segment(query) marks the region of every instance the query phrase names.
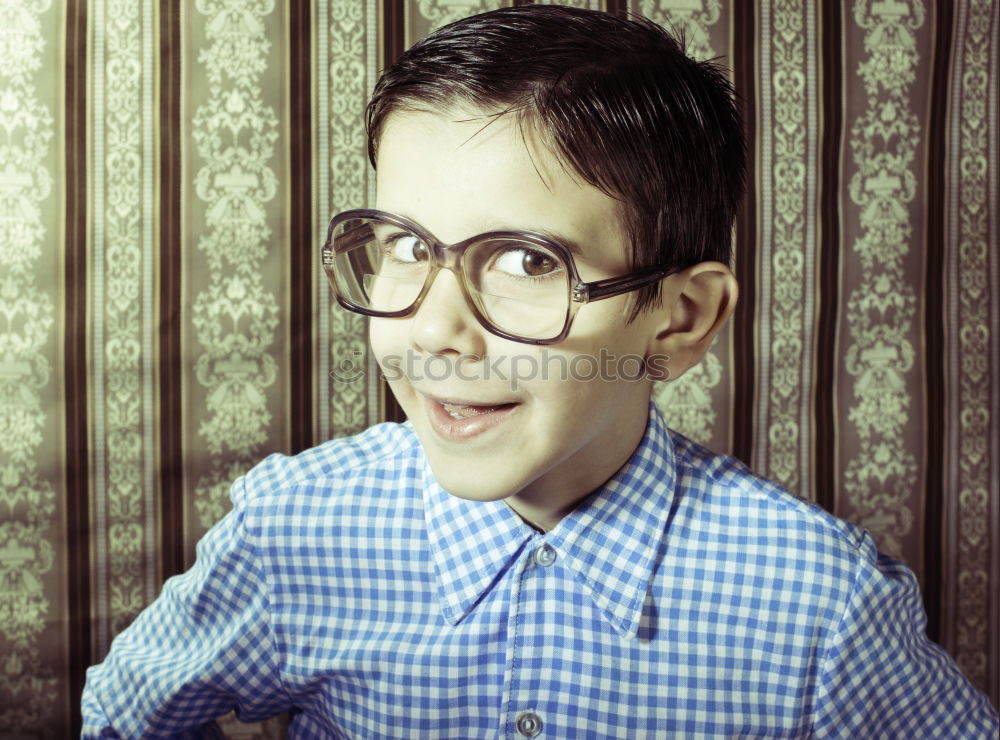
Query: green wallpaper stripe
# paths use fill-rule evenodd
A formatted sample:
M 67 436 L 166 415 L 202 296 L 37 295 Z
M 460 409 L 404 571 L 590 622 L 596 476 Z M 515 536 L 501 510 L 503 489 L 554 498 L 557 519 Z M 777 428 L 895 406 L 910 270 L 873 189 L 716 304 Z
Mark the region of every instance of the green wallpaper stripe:
M 925 383 L 915 359 L 920 340 L 915 279 L 920 259 L 917 215 L 924 206 L 919 142 L 926 134 L 923 120 L 926 86 L 915 84 L 928 70 L 925 51 L 931 32 L 921 3 L 856 5 L 844 19 L 851 52 L 847 56 L 848 86 L 858 91 L 847 106 L 845 168 L 843 269 L 845 284 L 838 383 L 842 454 L 838 484 L 837 512 L 871 529 L 882 551 L 899 557 L 905 552 L 919 553 L 920 528 L 915 526 L 920 497 L 913 495 L 924 472 L 919 450 L 923 442 L 912 432 L 914 420 L 922 418 L 922 399 L 913 392 Z M 921 578 L 919 556 L 909 562 Z
M 815 318 L 818 311 L 817 276 L 816 270 L 821 241 L 816 204 L 824 164 L 817 157 L 822 135 L 819 126 L 822 84 L 817 66 L 821 49 L 817 31 L 819 8 L 818 4 L 808 4 L 803 12 L 804 20 L 805 48 L 804 56 L 805 70 L 803 98 L 805 142 L 801 156 L 805 172 L 805 178 L 797 208 L 804 216 L 804 232 L 798 241 L 801 250 L 802 318 L 797 328 L 802 350 L 802 367 L 797 369 L 800 389 L 797 395 L 797 437 L 795 446 L 789 446 L 789 456 L 798 455 L 797 486 L 791 486 L 799 491 L 800 495 L 815 501 L 818 495 L 813 483 L 813 454 L 812 399 L 815 392 L 815 348 L 824 338 L 815 332 Z
M 86 101 L 67 85 L 81 74 L 69 61 L 78 59 L 78 25 L 71 26 L 74 45 L 68 53 L 64 40 L 69 21 L 64 8 L 39 4 L 12 9 L 17 23 L 2 37 L 5 44 L 0 72 L 0 112 L 6 144 L 2 179 L 3 217 L 0 221 L 0 530 L 0 576 L 4 587 L 0 613 L 0 725 L 17 734 L 50 721 L 60 730 L 67 726 L 68 644 L 82 658 L 81 631 L 68 623 L 68 599 L 85 597 L 86 590 L 67 593 L 66 503 L 67 464 L 80 468 L 80 444 L 69 439 L 67 428 L 78 429 L 87 410 L 66 394 L 80 383 L 80 322 L 67 312 L 79 304 L 80 285 L 67 285 L 67 277 L 80 272 L 80 235 L 73 234 L 76 250 L 70 255 L 59 249 L 80 219 L 80 205 L 66 212 L 71 186 L 65 178 L 69 156 L 79 157 L 78 138 L 66 143 L 67 131 L 83 134 L 80 107 Z M 65 111 L 72 102 L 72 122 Z M 86 493 L 85 481 L 77 490 Z M 69 337 L 69 351 L 62 344 Z
M 91 422 L 93 439 L 91 443 L 93 483 L 91 489 L 92 518 L 90 536 L 93 586 L 92 627 L 92 648 L 95 656 L 104 655 L 110 641 L 108 583 L 107 513 L 109 494 L 107 482 L 106 373 L 105 355 L 107 314 L 105 288 L 107 280 L 105 258 L 106 246 L 105 159 L 105 109 L 105 6 L 103 0 L 97 0 L 90 6 L 94 31 L 89 48 L 88 66 L 94 70 L 91 103 L 93 113 L 91 117 L 92 180 L 91 185 L 93 208 L 91 234 L 93 247 L 90 268 L 92 284 L 91 295 L 92 322 L 91 329 L 93 382 Z
M 315 243 L 310 246 L 314 274 L 321 275 L 322 271 L 318 247 L 326 232 L 326 227 L 330 217 L 331 187 L 330 168 L 330 89 L 331 79 L 330 34 L 322 29 L 333 29 L 330 13 L 330 6 L 327 0 L 315 0 L 311 5 L 312 15 L 311 26 L 316 30 L 311 36 L 311 73 L 315 91 L 312 114 L 312 164 L 313 230 Z M 331 296 L 324 277 L 313 282 L 314 337 L 313 377 L 314 393 L 314 439 L 324 440 L 332 436 L 330 430 L 330 326 Z
M 988 690 L 995 706 L 1000 705 L 1000 629 L 995 629 L 1000 623 L 1000 526 L 1000 476 L 1000 432 L 1000 368 L 1000 164 L 1000 65 L 1000 5 L 993 3 L 990 27 L 987 113 L 988 119 L 987 162 L 993 164 L 988 170 L 987 204 L 989 208 L 990 268 L 989 294 L 991 305 L 989 366 L 991 374 L 991 414 L 988 450 L 994 450 L 990 464 L 990 479 L 987 490 L 992 492 L 989 513 L 990 530 L 988 534 L 991 552 L 989 564 L 988 623 L 995 628 L 987 631 L 986 658 L 989 669 Z
M 774 198 L 772 176 L 774 169 L 774 152 L 773 91 L 771 82 L 772 66 L 772 0 L 762 0 L 758 6 L 758 38 L 757 81 L 759 94 L 755 116 L 758 122 L 758 158 L 756 164 L 757 179 L 754 184 L 758 192 L 758 249 L 755 266 L 756 271 L 752 279 L 757 296 L 754 330 L 757 352 L 753 375 L 756 381 L 754 424 L 750 464 L 756 470 L 767 471 L 767 435 L 770 425 L 767 403 L 771 394 L 771 341 L 770 310 L 773 288 L 772 282 L 771 251 L 774 240 Z
M 984 104 L 989 98 L 989 82 L 991 25 L 997 22 L 996 4 L 985 0 L 966 2 L 958 2 L 957 39 L 953 60 L 953 97 L 951 129 L 952 164 L 950 201 L 949 316 L 951 352 L 950 385 L 956 390 L 951 399 L 951 464 L 954 499 L 953 533 L 958 575 L 955 604 L 954 658 L 972 680 L 983 687 L 992 682 L 986 647 L 996 636 L 989 637 L 990 604 L 984 597 L 990 586 L 991 543 L 985 523 L 990 507 L 990 480 L 991 452 L 987 446 L 998 412 L 988 404 L 991 396 L 989 366 L 991 307 L 988 281 L 990 257 L 989 215 L 997 206 L 986 202 L 989 170 L 998 164 L 987 160 L 990 116 L 996 116 L 995 109 L 987 113 Z M 997 247 L 997 235 L 992 236 L 993 252 Z
M 359 0 L 331 0 L 329 32 L 329 158 L 326 164 L 330 185 L 326 221 L 339 211 L 367 206 L 372 187 L 365 147 L 363 110 L 375 78 L 379 40 L 377 34 L 376 3 L 366 3 Z M 352 434 L 364 429 L 378 411 L 371 398 L 377 391 L 378 378 L 371 370 L 366 338 L 366 323 L 361 316 L 344 311 L 332 299 L 329 303 L 330 340 L 327 357 L 331 384 L 329 397 L 330 433 L 337 436 Z
M 137 10 L 141 27 L 142 82 L 141 91 L 142 149 L 140 156 L 142 174 L 141 277 L 142 289 L 140 357 L 136 360 L 142 372 L 142 390 L 141 427 L 143 468 L 140 481 L 144 517 L 143 526 L 143 546 L 138 553 L 144 564 L 137 569 L 136 576 L 144 582 L 140 596 L 140 604 L 149 603 L 159 591 L 158 566 L 155 550 L 157 544 L 156 427 L 157 410 L 155 358 L 157 354 L 155 347 L 156 287 L 155 279 L 156 265 L 157 208 L 160 182 L 156 166 L 158 146 L 155 129 L 158 118 L 157 101 L 154 94 L 157 79 L 154 58 L 156 54 L 156 0 L 144 0 Z
M 946 138 L 948 155 L 946 160 L 947 174 L 944 208 L 945 228 L 945 253 L 943 260 L 944 300 L 942 306 L 945 352 L 943 360 L 947 388 L 956 389 L 959 383 L 958 356 L 955 337 L 958 309 L 957 245 L 958 241 L 958 209 L 956 189 L 959 178 L 959 163 L 956 150 L 959 140 L 957 129 L 961 108 L 962 38 L 966 30 L 967 3 L 955 0 L 952 23 L 954 30 L 950 43 L 949 76 Z M 948 565 L 945 572 L 955 574 L 962 565 L 959 549 L 961 510 L 958 493 L 961 489 L 959 451 L 961 421 L 959 404 L 943 399 L 946 414 L 942 446 L 945 454 L 945 488 L 952 493 L 945 505 L 945 555 Z M 954 657 L 959 647 L 961 624 L 959 579 L 945 575 L 943 586 L 942 642 Z
M 288 171 L 284 158 L 289 135 L 287 111 L 287 26 L 284 5 L 261 4 L 239 7 L 217 0 L 197 2 L 183 24 L 185 58 L 192 60 L 184 75 L 185 102 L 189 105 L 183 148 L 187 168 L 184 182 L 188 220 L 184 235 L 184 286 L 186 290 L 183 340 L 188 359 L 184 374 L 185 485 L 191 493 L 184 503 L 187 520 L 186 551 L 229 507 L 229 487 L 234 478 L 270 452 L 288 449 L 288 365 L 282 340 L 291 318 L 281 310 L 282 296 L 288 294 Z
M 112 635 L 124 628 L 160 588 L 156 575 L 152 364 L 142 360 L 153 356 L 152 312 L 153 308 L 153 124 L 152 3 L 148 0 L 114 8 L 110 19 L 105 1 L 90 3 L 92 19 L 89 50 L 92 82 L 89 107 L 90 137 L 91 246 L 90 290 L 92 378 L 90 383 L 92 488 L 90 499 L 93 575 L 94 655 L 105 654 Z
M 761 10 L 772 31 L 762 45 L 761 81 L 765 91 L 764 128 L 771 165 L 762 169 L 766 199 L 764 250 L 761 256 L 762 273 L 761 312 L 758 316 L 761 334 L 759 419 L 757 470 L 809 499 L 815 495 L 810 489 L 808 398 L 810 394 L 812 339 L 811 331 L 814 299 L 815 210 L 809 205 L 815 201 L 816 80 L 813 6 L 786 0 L 776 0 Z

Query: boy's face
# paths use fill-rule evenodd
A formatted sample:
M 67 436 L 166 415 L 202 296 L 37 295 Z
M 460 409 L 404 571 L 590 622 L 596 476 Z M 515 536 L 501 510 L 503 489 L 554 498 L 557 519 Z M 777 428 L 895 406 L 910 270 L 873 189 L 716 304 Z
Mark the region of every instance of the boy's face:
M 558 344 L 543 347 L 506 340 L 487 332 L 470 312 L 452 272 L 441 270 L 416 315 L 403 319 L 371 319 L 370 342 L 397 398 L 421 440 L 436 478 L 448 492 L 466 499 L 495 500 L 512 496 L 532 511 L 567 509 L 614 474 L 630 457 L 645 430 L 651 381 L 635 378 L 656 334 L 657 313 L 645 313 L 627 325 L 627 294 L 582 306 L 567 338 Z M 377 208 L 412 219 L 447 244 L 485 232 L 506 229 L 538 231 L 579 250 L 575 258 L 582 280 L 590 281 L 629 273 L 625 242 L 615 201 L 568 170 L 525 126 L 523 137 L 514 117 L 485 118 L 482 111 L 458 109 L 440 113 L 396 112 L 388 119 L 378 149 Z

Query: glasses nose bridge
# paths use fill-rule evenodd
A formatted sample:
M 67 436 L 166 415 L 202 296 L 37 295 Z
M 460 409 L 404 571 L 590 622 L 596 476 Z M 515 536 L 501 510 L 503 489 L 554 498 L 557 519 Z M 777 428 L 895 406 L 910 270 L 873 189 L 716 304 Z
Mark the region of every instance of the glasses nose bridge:
M 437 241 L 433 244 L 433 249 L 436 259 L 438 268 L 450 271 L 460 284 L 467 284 L 463 263 L 463 257 L 466 250 L 475 240 L 465 240 L 465 241 L 453 244 L 447 244 Z M 434 270 L 428 279 L 433 280 L 439 270 Z

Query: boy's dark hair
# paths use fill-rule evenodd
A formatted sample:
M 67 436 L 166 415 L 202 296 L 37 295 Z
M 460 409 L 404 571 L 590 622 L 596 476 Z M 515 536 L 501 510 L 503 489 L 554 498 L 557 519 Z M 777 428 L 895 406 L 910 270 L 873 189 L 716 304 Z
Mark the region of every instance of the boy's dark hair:
M 622 223 L 632 246 L 631 267 L 636 270 L 655 264 L 691 265 L 710 259 L 730 264 L 732 226 L 744 187 L 746 156 L 741 117 L 723 70 L 710 62 L 697 62 L 686 56 L 680 44 L 658 25 L 640 17 L 623 19 L 605 13 L 563 6 L 531 6 L 505 8 L 461 19 L 434 32 L 407 50 L 379 79 L 367 109 L 368 155 L 375 167 L 380 136 L 389 115 L 400 110 L 433 111 L 457 104 L 514 114 L 543 133 L 562 160 L 588 182 L 620 202 Z M 638 291 L 631 317 L 660 301 L 659 283 Z

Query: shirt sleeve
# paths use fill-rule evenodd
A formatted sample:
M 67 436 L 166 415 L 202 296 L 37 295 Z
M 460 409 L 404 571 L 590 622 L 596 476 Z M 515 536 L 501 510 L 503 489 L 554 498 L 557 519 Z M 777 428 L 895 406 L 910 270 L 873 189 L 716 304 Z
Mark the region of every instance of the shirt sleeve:
M 969 682 L 949 655 L 926 637 L 926 618 L 918 584 L 912 571 L 901 563 L 876 552 L 871 536 L 866 533 L 860 547 L 858 568 L 849 603 L 829 647 L 822 669 L 815 713 L 814 736 L 824 738 L 934 738 L 997 738 L 998 718 L 987 697 Z
M 269 618 L 267 588 L 257 555 L 247 536 L 237 490 L 242 488 L 242 479 L 234 487 L 235 509 L 209 531 L 198 544 L 196 564 L 187 573 L 167 580 L 160 596 L 124 631 L 116 637 L 104 662 L 89 669 L 82 700 L 83 738 L 221 737 L 213 720 L 235 709 L 240 721 L 257 721 L 280 714 L 288 705 L 280 680 L 274 637 Z

